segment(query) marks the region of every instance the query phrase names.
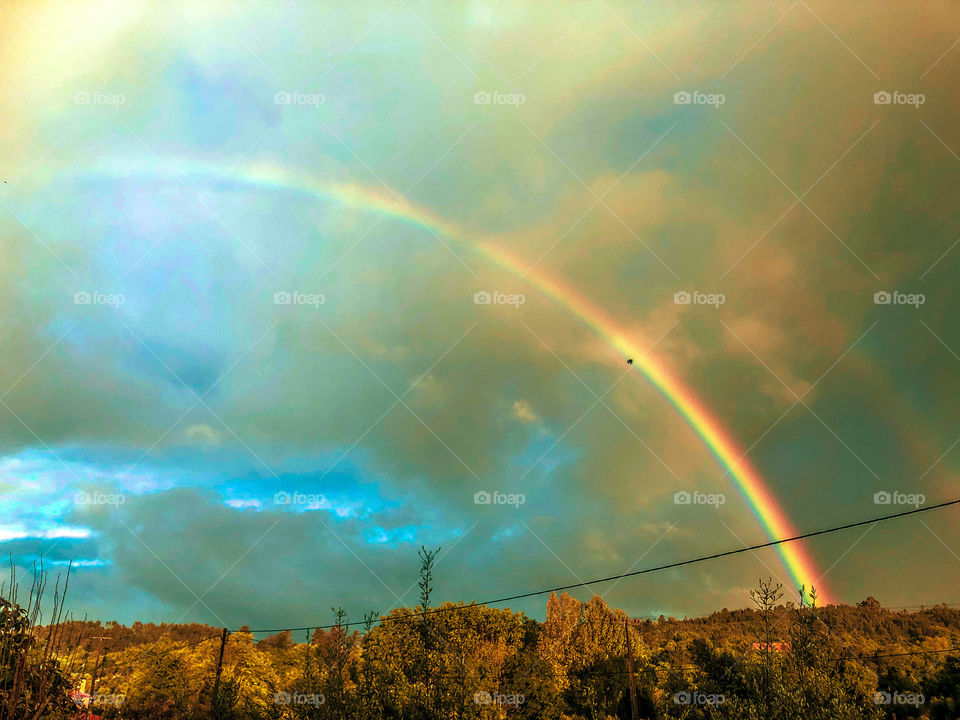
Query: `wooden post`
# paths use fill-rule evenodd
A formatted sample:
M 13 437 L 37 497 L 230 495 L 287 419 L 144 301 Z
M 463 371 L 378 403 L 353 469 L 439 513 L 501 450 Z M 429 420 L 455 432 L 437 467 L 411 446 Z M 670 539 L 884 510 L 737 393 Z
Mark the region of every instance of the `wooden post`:
M 629 686 L 631 704 L 632 720 L 639 720 L 634 674 L 632 648 L 630 633 L 630 623 L 629 618 L 625 620 L 625 625 L 627 648 L 627 659 Z
M 213 690 L 213 702 L 215 707 L 217 702 L 219 693 L 219 687 L 221 678 L 222 664 L 225 646 L 229 633 L 228 628 L 223 628 L 221 637 L 221 641 L 216 669 L 214 689 Z

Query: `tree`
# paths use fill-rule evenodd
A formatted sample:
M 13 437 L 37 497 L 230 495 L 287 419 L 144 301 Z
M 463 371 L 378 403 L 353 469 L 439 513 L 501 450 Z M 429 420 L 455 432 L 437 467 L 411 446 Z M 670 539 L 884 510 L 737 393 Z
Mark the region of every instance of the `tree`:
M 439 712 L 440 699 L 435 671 L 437 664 L 438 649 L 433 630 L 433 618 L 428 617 L 430 609 L 430 602 L 432 591 L 433 567 L 441 547 L 429 551 L 425 546 L 421 546 L 418 556 L 420 560 L 419 578 L 418 582 L 419 594 L 419 610 L 422 614 L 420 627 L 423 649 L 422 668 L 426 689 L 430 702 L 431 713 L 435 714 Z
M 775 663 L 773 654 L 776 640 L 774 630 L 774 608 L 782 597 L 782 584 L 778 583 L 774 584 L 771 577 L 767 581 L 759 580 L 757 589 L 750 590 L 750 596 L 760 613 L 761 626 L 758 635 L 759 647 L 762 663 L 762 684 L 761 695 L 767 718 L 773 718 L 774 696 L 775 689 L 774 682 Z
M 0 717 L 4 720 L 31 720 L 66 717 L 70 707 L 66 670 L 57 657 L 64 643 L 64 600 L 69 579 L 69 570 L 61 593 L 58 577 L 54 593 L 51 624 L 42 629 L 38 628 L 42 599 L 46 586 L 46 575 L 42 567 L 35 566 L 27 606 L 17 604 L 18 588 L 16 570 L 10 558 L 10 579 L 5 596 L 0 595 Z
M 925 691 L 929 699 L 931 711 L 931 720 L 953 720 L 960 715 L 960 656 L 951 655 L 946 658 L 942 667 L 933 677 Z
M 281 650 L 291 648 L 294 643 L 292 637 L 292 632 L 289 630 L 285 630 L 263 639 L 257 644 L 265 648 L 269 648 Z

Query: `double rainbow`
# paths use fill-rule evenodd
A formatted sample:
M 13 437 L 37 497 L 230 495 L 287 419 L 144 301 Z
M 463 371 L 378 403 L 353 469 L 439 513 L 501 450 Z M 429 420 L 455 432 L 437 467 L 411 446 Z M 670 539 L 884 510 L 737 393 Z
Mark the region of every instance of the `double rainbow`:
M 209 164 L 152 159 L 136 165 L 103 166 L 84 173 L 84 177 L 160 179 L 180 183 L 209 182 L 221 188 L 262 189 L 299 194 L 369 211 L 376 211 L 455 241 L 474 250 L 499 266 L 522 279 L 578 317 L 614 349 L 618 358 L 633 357 L 634 365 L 674 407 L 703 441 L 730 476 L 771 539 L 782 539 L 799 534 L 759 474 L 750 464 L 736 442 L 690 389 L 670 372 L 663 362 L 646 351 L 600 308 L 556 279 L 522 261 L 502 247 L 486 239 L 471 237 L 427 211 L 415 206 L 398 196 L 394 197 L 353 183 L 328 183 L 310 175 L 263 164 L 236 166 L 227 169 Z M 829 602 L 821 584 L 821 576 L 803 544 L 792 542 L 775 546 L 796 588 L 817 586 L 821 602 Z

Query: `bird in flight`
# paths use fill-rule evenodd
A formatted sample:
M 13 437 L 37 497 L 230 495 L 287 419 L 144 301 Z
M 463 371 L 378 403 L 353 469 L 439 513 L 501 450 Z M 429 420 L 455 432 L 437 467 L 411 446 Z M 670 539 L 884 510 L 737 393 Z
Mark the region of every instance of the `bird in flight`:
M 632 358 L 628 358 L 627 360 L 627 364 L 630 365 L 634 364 L 633 363 L 633 359 Z

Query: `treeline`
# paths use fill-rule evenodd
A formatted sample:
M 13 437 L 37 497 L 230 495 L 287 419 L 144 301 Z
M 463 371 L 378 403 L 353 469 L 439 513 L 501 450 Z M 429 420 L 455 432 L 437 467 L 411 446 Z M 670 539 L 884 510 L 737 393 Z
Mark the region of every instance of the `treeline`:
M 650 720 L 719 718 L 755 720 L 960 719 L 960 611 L 942 606 L 911 612 L 886 610 L 871 598 L 855 606 L 818 607 L 809 601 L 788 602 L 781 587 L 766 581 L 751 593 L 752 609 L 717 612 L 705 618 L 632 621 L 597 595 L 585 603 L 566 594 L 549 596 L 543 623 L 503 608 L 432 602 L 431 553 L 422 554 L 420 601 L 416 607 L 397 609 L 384 616 L 368 615 L 356 630 L 342 609 L 334 609 L 335 627 L 296 638 L 288 631 L 257 641 L 246 629 L 230 634 L 221 649 L 220 629 L 207 626 L 60 622 L 55 636 L 69 639 L 46 657 L 60 667 L 61 680 L 34 684 L 24 700 L 31 664 L 42 660 L 48 627 L 29 627 L 29 618 L 13 604 L 0 605 L 0 652 L 12 637 L 28 638 L 20 680 L 0 673 L 0 718 L 73 718 L 94 716 L 106 719 L 215 718 L 219 720 L 330 718 L 353 720 L 409 720 L 535 718 L 602 720 L 632 717 L 634 697 L 638 716 Z M 64 703 L 69 687 L 86 693 Z M 631 657 L 634 681 L 632 694 L 629 669 Z M 19 681 L 19 696 L 10 690 Z
M 67 637 L 74 638 L 75 643 L 84 647 L 88 646 L 95 650 L 100 642 L 117 652 L 128 648 L 157 642 L 162 639 L 168 639 L 178 643 L 187 643 L 199 641 L 219 632 L 219 629 L 197 623 L 183 624 L 163 623 L 159 624 L 135 622 L 128 627 L 113 621 L 68 620 L 63 622 L 63 630 Z
M 834 640 L 838 653 L 853 651 L 858 655 L 870 655 L 912 650 L 940 643 L 943 638 L 956 637 L 960 624 L 960 609 L 941 604 L 911 611 L 886 609 L 875 599 L 871 597 L 855 605 L 832 605 L 819 608 L 818 616 Z M 716 646 L 733 649 L 748 647 L 755 642 L 760 614 L 754 607 L 732 610 L 724 609 L 703 617 L 678 619 L 661 615 L 658 619 L 633 620 L 633 630 L 647 647 L 663 647 L 676 636 L 697 636 Z M 204 624 L 133 623 L 130 627 L 114 622 L 69 620 L 63 623 L 64 634 L 76 645 L 95 651 L 100 642 L 115 652 L 168 640 L 176 644 L 197 642 L 219 636 L 222 629 Z M 321 646 L 328 642 L 330 633 L 317 628 L 308 636 L 285 631 L 253 642 L 260 648 L 288 648 L 307 641 Z M 785 603 L 774 608 L 774 624 L 785 629 L 791 622 L 791 603 Z M 571 602 L 565 594 L 563 602 Z

